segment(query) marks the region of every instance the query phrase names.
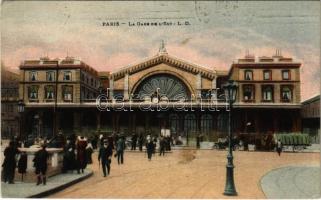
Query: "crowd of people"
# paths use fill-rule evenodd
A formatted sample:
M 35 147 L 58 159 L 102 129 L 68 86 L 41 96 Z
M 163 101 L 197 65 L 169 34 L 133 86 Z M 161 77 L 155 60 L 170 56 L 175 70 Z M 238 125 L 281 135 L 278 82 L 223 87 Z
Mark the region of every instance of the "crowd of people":
M 131 137 L 126 137 L 121 134 L 113 134 L 109 136 L 101 134 L 98 136 L 94 135 L 89 138 L 82 136 L 76 136 L 76 134 L 72 134 L 67 137 L 65 137 L 60 130 L 57 135 L 50 139 L 37 138 L 28 146 L 39 148 L 33 160 L 37 181 L 36 185 L 46 185 L 47 179 L 46 179 L 48 160 L 50 156 L 47 150 L 47 147 L 54 148 L 63 148 L 63 154 L 62 173 L 72 173 L 75 171 L 80 174 L 84 172 L 88 164 L 92 164 L 93 162 L 92 155 L 96 149 L 98 152 L 98 161 L 103 173 L 104 178 L 105 177 L 110 174 L 110 168 L 113 155 L 116 158 L 119 165 L 124 164 L 124 153 L 126 149 L 134 151 L 138 148 L 139 151 L 143 151 L 144 147 L 146 148 L 147 157 L 150 162 L 154 154 L 155 156 L 158 145 L 159 155 L 164 156 L 166 151 L 171 151 L 171 146 L 175 143 L 171 137 L 163 135 L 156 137 L 158 136 L 147 135 L 146 137 L 142 134 L 132 134 Z M 14 177 L 16 168 L 18 167 L 18 172 L 22 174 L 26 173 L 27 163 L 27 156 L 25 152 L 21 152 L 17 149 L 24 146 L 24 142 L 22 142 L 17 138 L 10 141 L 9 146 L 5 149 L 2 175 L 2 180 L 11 184 L 14 183 Z M 18 166 L 16 165 L 18 159 Z

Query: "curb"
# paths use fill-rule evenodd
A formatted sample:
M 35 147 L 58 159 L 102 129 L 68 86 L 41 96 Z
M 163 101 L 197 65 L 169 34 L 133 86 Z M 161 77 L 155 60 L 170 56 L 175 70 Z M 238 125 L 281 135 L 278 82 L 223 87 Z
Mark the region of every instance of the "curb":
M 66 183 L 55 188 L 50 189 L 27 197 L 25 198 L 42 198 L 55 193 L 64 189 L 68 187 L 84 180 L 92 176 L 93 175 L 93 171 L 90 172 L 90 173 L 84 176 L 67 183 Z
M 293 165 L 278 166 L 280 167 L 274 168 L 268 171 L 263 175 L 261 177 L 259 181 L 258 182 L 259 188 L 262 192 L 264 194 L 265 198 L 269 198 L 268 197 L 266 193 L 263 189 L 262 184 L 263 186 L 262 182 L 264 177 L 273 172 L 279 170 L 287 168 L 304 167 L 320 167 L 317 165 L 313 165 L 297 164 L 291 164 Z

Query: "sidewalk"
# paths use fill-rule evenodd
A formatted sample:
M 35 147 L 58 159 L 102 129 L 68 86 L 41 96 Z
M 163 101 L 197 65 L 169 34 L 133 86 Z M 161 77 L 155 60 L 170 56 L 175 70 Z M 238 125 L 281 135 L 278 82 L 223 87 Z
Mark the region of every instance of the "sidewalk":
M 1 185 L 1 193 L 3 198 L 38 198 L 47 196 L 52 194 L 65 188 L 81 181 L 91 176 L 93 173 L 90 169 L 86 169 L 83 174 L 77 174 L 76 172 L 64 174 L 60 174 L 52 177 L 49 177 L 47 181 L 47 185 L 42 185 L 36 186 L 36 184 L 35 183 L 31 183 L 15 182 L 15 184 L 7 184 L 2 182 Z
M 273 198 L 282 199 L 284 198 L 289 199 L 293 199 L 304 198 L 302 199 L 321 198 L 320 187 L 320 167 L 314 166 L 316 167 L 310 166 L 291 166 L 275 169 L 267 173 L 260 181 L 262 189 L 266 197 L 270 199 Z

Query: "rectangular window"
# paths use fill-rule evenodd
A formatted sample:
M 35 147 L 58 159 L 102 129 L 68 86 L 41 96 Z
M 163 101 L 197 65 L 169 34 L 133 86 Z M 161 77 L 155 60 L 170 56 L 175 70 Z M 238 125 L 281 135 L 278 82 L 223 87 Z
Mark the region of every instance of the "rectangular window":
M 288 70 L 282 70 L 282 79 L 285 80 L 290 80 L 290 71 Z
M 291 102 L 292 100 L 292 87 L 290 86 L 281 86 L 281 100 L 284 102 Z
M 243 97 L 244 101 L 253 101 L 255 98 L 255 86 L 253 85 L 243 85 Z
M 63 100 L 66 101 L 72 101 L 73 99 L 73 87 L 71 86 L 62 86 L 62 92 Z
M 38 86 L 30 86 L 29 88 L 28 86 L 28 91 L 29 99 L 34 100 L 38 99 Z
M 36 81 L 37 79 L 37 72 L 36 71 L 32 71 L 29 73 L 29 77 L 30 81 Z
M 244 73 L 244 79 L 247 80 L 253 80 L 253 71 L 251 70 L 245 70 Z
M 270 70 L 264 70 L 263 73 L 263 79 L 266 80 L 272 80 L 272 71 Z
M 71 72 L 69 71 L 65 71 L 64 73 L 63 80 L 66 81 L 71 81 Z
M 273 101 L 273 86 L 269 85 L 263 85 L 262 88 L 262 97 L 263 101 Z
M 46 74 L 46 80 L 52 82 L 50 81 L 54 81 L 55 77 L 55 73 L 52 71 L 48 71 Z
M 53 99 L 54 97 L 54 86 L 45 86 L 45 98 L 48 99 Z

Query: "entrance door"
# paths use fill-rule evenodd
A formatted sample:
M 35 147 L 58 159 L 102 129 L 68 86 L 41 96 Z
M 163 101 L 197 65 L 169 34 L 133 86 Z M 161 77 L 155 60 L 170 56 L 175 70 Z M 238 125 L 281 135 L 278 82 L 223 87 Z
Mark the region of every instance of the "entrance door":
M 196 143 L 195 139 L 197 127 L 196 118 L 195 114 L 186 114 L 184 118 L 184 130 L 186 138 L 186 142 L 188 146 L 191 142 L 192 142 L 196 144 L 195 141 Z
M 179 128 L 179 116 L 176 114 L 171 114 L 169 117 L 169 123 L 170 127 L 169 127 L 171 131 L 172 136 L 176 137 L 178 136 Z

